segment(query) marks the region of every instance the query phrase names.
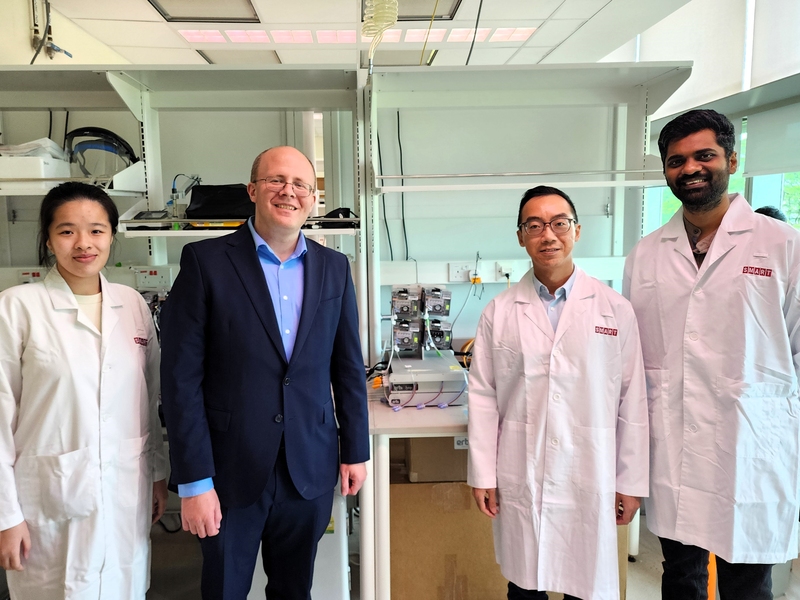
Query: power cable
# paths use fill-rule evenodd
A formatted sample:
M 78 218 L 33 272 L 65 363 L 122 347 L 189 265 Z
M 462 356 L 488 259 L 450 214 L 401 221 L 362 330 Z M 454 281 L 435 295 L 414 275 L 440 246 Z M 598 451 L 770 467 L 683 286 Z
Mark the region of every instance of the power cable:
M 430 20 L 422 50 L 419 65 L 422 66 L 424 61 L 424 56 L 431 30 L 436 14 L 438 8 L 439 0 L 436 0 L 432 15 Z
M 381 194 L 384 223 L 386 230 L 388 244 L 389 246 L 390 258 L 393 262 L 393 249 L 391 239 L 386 211 L 386 204 L 385 193 Z M 377 136 L 377 143 L 379 166 L 380 173 L 383 174 L 381 147 L 379 133 Z
M 29 64 L 33 65 L 36 59 L 40 53 L 45 44 L 47 40 L 47 34 L 49 30 L 51 17 L 50 6 L 49 0 L 45 0 L 46 14 L 46 19 L 45 26 L 41 34 L 41 39 L 39 44 L 36 50 L 34 55 Z
M 405 261 L 409 260 L 409 249 L 406 224 L 405 215 L 405 205 L 404 192 L 401 191 L 401 218 L 405 247 Z M 399 150 L 399 156 L 400 172 L 401 176 L 404 175 L 403 158 L 403 154 L 400 129 L 400 112 L 398 109 L 397 114 L 397 138 Z M 401 185 L 404 185 L 404 180 L 401 178 Z
M 483 2 L 483 0 L 480 0 L 475 26 L 473 37 L 468 55 L 466 62 L 466 65 L 469 65 L 469 63 L 474 46 L 478 33 L 478 28 L 480 21 L 481 14 Z

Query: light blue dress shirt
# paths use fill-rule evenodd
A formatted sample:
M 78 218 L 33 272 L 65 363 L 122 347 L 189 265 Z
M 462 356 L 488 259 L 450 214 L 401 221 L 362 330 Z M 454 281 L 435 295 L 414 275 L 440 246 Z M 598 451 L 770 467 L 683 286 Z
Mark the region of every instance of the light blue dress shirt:
M 542 303 L 549 320 L 555 333 L 567 299 L 573 287 L 576 277 L 576 271 L 574 268 L 571 276 L 563 285 L 555 290 L 555 294 L 550 294 L 548 288 L 543 284 L 533 275 L 533 279 L 534 287 Z
M 251 233 L 272 301 L 287 360 L 291 359 L 301 314 L 304 289 L 304 258 L 307 251 L 305 236 L 300 232 L 295 250 L 283 263 L 254 228 L 252 218 L 246 222 Z M 212 477 L 191 483 L 178 485 L 179 497 L 189 497 L 198 495 L 213 489 Z

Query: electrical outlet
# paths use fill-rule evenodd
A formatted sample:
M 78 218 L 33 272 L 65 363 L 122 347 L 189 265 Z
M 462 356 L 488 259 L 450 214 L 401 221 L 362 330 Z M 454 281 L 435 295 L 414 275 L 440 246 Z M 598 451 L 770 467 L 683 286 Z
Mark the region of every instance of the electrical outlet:
M 136 268 L 136 286 L 139 291 L 155 291 L 170 290 L 172 283 L 172 268 L 161 266 L 159 267 L 142 267 Z
M 448 263 L 449 271 L 449 282 L 470 282 L 472 275 L 472 264 L 468 263 Z
M 18 283 L 22 284 L 31 283 L 42 281 L 47 272 L 43 269 L 37 269 L 27 270 L 22 270 L 18 271 Z
M 496 276 L 496 281 L 501 282 L 506 280 L 506 276 L 507 274 L 510 281 L 514 270 L 512 261 L 498 261 L 495 266 Z

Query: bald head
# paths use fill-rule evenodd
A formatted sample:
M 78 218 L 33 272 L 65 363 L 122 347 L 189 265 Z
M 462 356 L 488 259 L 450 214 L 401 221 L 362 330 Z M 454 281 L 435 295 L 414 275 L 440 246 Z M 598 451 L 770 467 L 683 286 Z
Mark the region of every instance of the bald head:
M 304 176 L 303 180 L 316 189 L 316 171 L 315 167 L 311 161 L 307 156 L 295 148 L 290 146 L 276 146 L 263 151 L 255 158 L 251 168 L 250 181 L 253 182 L 259 178 L 259 168 L 263 160 L 274 156 L 287 155 L 296 155 L 301 156 L 306 159 L 310 168 L 310 172 L 307 179 Z M 262 176 L 267 173 L 262 173 Z

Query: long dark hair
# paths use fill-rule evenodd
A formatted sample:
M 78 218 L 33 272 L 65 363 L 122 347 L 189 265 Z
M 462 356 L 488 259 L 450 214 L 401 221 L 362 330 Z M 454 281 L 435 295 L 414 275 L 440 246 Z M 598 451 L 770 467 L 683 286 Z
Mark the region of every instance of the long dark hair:
M 39 218 L 38 247 L 38 257 L 40 266 L 52 267 L 55 258 L 49 251 L 47 245 L 49 238 L 49 229 L 53 222 L 55 211 L 61 206 L 71 201 L 82 200 L 88 200 L 97 202 L 104 208 L 112 229 L 112 236 L 116 234 L 119 218 L 119 213 L 117 207 L 105 191 L 98 187 L 80 182 L 66 182 L 51 189 L 46 195 L 42 201 Z

